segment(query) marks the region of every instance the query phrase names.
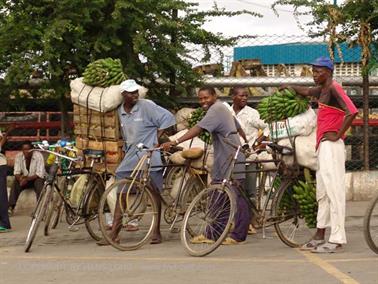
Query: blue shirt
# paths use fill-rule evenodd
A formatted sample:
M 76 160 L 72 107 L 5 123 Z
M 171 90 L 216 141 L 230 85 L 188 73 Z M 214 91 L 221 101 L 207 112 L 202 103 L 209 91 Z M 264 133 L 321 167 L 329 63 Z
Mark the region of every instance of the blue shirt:
M 122 135 L 125 142 L 124 146 L 125 156 L 123 160 L 115 172 L 132 171 L 145 152 L 140 151 L 136 148 L 136 144 L 143 143 L 146 147 L 151 148 L 158 143 L 157 138 L 157 133 L 158 129 L 165 129 L 175 124 L 175 120 L 174 115 L 167 110 L 157 105 L 150 100 L 143 99 L 139 99 L 132 109 L 130 113 L 127 113 L 124 108 L 123 103 L 118 109 L 118 114 L 122 130 Z M 151 166 L 161 166 L 162 164 L 160 153 L 156 150 L 151 157 Z M 158 171 L 160 168 L 154 168 L 150 171 Z

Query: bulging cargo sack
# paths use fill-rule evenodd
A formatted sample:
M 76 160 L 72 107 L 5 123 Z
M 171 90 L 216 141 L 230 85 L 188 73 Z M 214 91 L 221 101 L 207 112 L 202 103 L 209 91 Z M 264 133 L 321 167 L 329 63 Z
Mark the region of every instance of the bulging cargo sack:
M 285 120 L 273 122 L 269 124 L 270 135 L 272 139 L 280 139 L 289 137 L 300 136 L 307 136 L 311 134 L 313 130 L 316 126 L 317 117 L 315 112 L 311 107 L 307 111 L 296 116 L 292 117 Z
M 70 197 L 70 201 L 73 207 L 78 207 L 82 198 L 84 191 L 88 181 L 88 176 L 87 174 L 83 174 L 77 179 L 72 187 Z
M 116 85 L 105 88 L 98 87 L 94 87 L 84 84 L 82 81 L 83 78 L 78 78 L 70 82 L 71 92 L 71 98 L 72 102 L 81 106 L 86 107 L 93 110 L 101 112 L 107 112 L 115 109 L 121 104 L 123 99 L 120 90 L 119 85 Z
M 302 166 L 310 169 L 316 171 L 318 168 L 318 163 L 316 149 L 316 127 L 309 136 L 299 136 L 294 139 L 295 143 L 295 153 L 298 164 Z M 283 156 L 283 159 L 286 164 L 291 165 L 294 163 L 294 156 Z M 279 145 L 285 146 L 292 147 L 292 145 L 289 139 L 283 139 L 278 142 Z

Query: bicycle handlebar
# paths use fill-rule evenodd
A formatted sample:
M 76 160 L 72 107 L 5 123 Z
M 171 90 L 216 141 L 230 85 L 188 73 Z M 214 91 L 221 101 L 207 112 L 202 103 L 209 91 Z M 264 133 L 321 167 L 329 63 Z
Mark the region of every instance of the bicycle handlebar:
M 75 158 L 64 155 L 57 152 L 52 151 L 44 148 L 45 146 L 42 144 L 35 144 L 37 145 L 39 149 L 32 149 L 29 151 L 37 151 L 49 153 L 71 161 L 74 162 L 82 161 L 82 157 L 77 157 Z M 63 147 L 61 147 L 66 149 L 68 150 L 72 150 L 67 146 Z

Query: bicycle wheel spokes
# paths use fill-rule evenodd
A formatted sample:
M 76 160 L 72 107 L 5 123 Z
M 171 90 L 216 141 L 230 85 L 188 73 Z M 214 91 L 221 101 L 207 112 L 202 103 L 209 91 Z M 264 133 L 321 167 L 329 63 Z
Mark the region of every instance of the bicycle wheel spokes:
M 228 188 L 214 187 L 214 186 L 204 190 L 195 197 L 189 206 L 184 218 L 183 226 L 181 230 L 181 240 L 185 248 L 191 256 L 203 256 L 208 254 L 215 250 L 222 242 L 227 235 L 231 226 L 234 214 L 234 206 L 235 202 L 233 196 Z
M 370 202 L 366 211 L 364 219 L 364 233 L 365 239 L 368 245 L 374 252 L 378 254 L 378 193 Z
M 34 212 L 33 211 L 32 221 L 26 238 L 24 251 L 28 253 L 37 233 L 40 223 L 44 217 L 48 204 L 49 203 L 51 199 L 52 189 L 51 185 L 49 185 L 45 184 L 41 192 L 41 194 L 37 203 L 37 206 Z
M 297 247 L 309 241 L 314 234 L 315 229 L 309 228 L 306 223 L 300 211 L 299 206 L 297 202 L 293 196 L 293 189 L 291 184 L 286 183 L 282 185 L 277 194 L 273 203 L 273 214 L 275 222 L 275 228 L 278 235 L 281 240 L 287 245 L 291 247 Z
M 157 220 L 157 208 L 155 200 L 153 198 L 149 187 L 145 186 L 138 181 L 133 182 L 129 179 L 125 179 L 116 183 L 106 190 L 100 201 L 99 214 L 101 230 L 106 240 L 114 247 L 121 250 L 132 250 L 140 247 L 149 240 Z

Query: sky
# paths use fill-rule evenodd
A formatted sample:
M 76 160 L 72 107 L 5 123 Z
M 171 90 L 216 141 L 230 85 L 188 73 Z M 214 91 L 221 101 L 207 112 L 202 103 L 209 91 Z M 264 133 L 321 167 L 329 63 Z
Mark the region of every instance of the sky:
M 223 32 L 226 36 L 249 35 L 303 35 L 307 34 L 299 28 L 294 16 L 293 13 L 294 8 L 290 6 L 278 6 L 279 17 L 275 15 L 270 6 L 276 1 L 272 0 L 215 0 L 218 6 L 232 11 L 245 9 L 262 14 L 264 18 L 259 18 L 248 15 L 243 15 L 231 18 L 224 17 L 216 18 L 205 24 L 205 28 L 214 32 Z M 187 1 L 199 3 L 199 10 L 207 10 L 213 6 L 214 0 L 189 0 Z M 311 20 L 310 16 L 301 16 L 299 19 L 302 24 L 309 22 Z M 338 3 L 342 3 L 344 0 L 337 0 Z M 329 0 L 331 4 L 334 0 Z

